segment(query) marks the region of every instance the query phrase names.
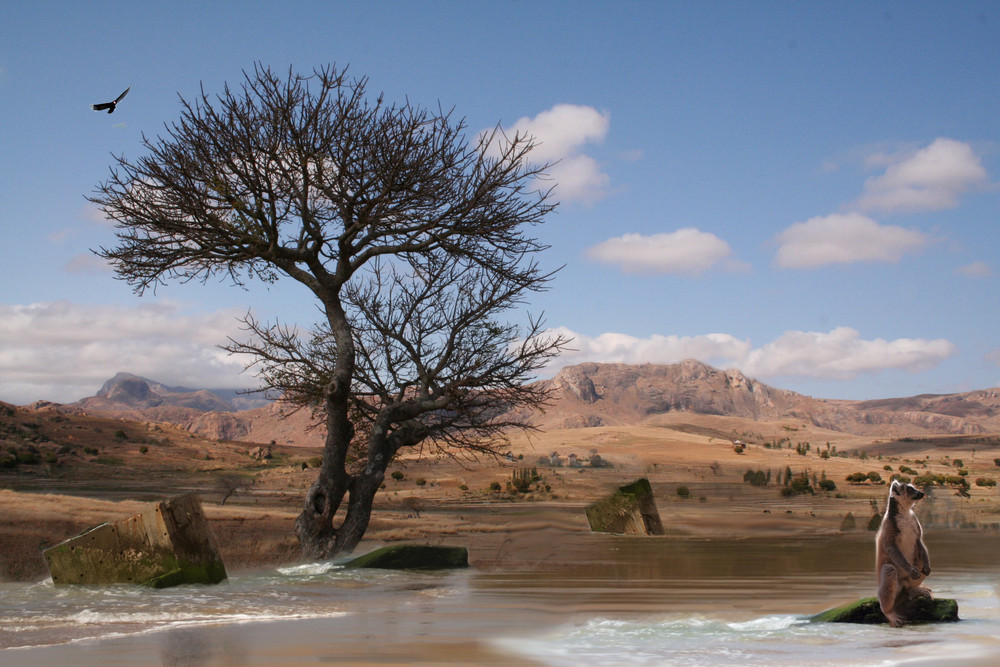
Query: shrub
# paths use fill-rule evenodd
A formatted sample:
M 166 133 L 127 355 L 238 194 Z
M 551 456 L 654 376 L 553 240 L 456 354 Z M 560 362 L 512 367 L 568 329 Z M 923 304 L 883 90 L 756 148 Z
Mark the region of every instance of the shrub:
M 677 495 L 682 498 L 688 498 L 690 495 L 690 489 L 686 486 L 679 486 L 676 490 Z
M 994 464 L 999 467 L 1000 467 L 1000 458 L 995 458 L 994 460 Z
M 823 479 L 818 484 L 820 489 L 824 491 L 832 491 L 836 490 L 836 486 L 833 480 L 827 479 Z
M 815 492 L 813 488 L 810 484 L 808 479 L 804 474 L 794 478 L 789 487 L 794 494 L 806 494 L 804 493 L 814 494 Z
M 140 446 L 139 450 L 141 454 L 145 454 L 148 453 L 149 448 L 145 445 L 141 445 L 143 446 Z
M 489 487 L 489 491 L 492 492 L 497 492 L 501 491 L 501 485 L 498 481 L 494 481 L 490 483 Z
M 964 463 L 962 459 L 955 459 L 952 461 L 952 465 L 957 468 L 962 468 L 964 467 Z
M 882 515 L 875 513 L 877 514 L 873 514 L 869 521 L 867 526 L 867 530 L 874 532 L 878 531 L 881 525 L 882 519 Z
M 993 487 L 997 485 L 996 479 L 981 477 L 976 479 L 976 485 L 982 487 Z
M 870 471 L 867 476 L 867 479 L 877 484 L 884 483 L 879 473 L 875 471 Z
M 942 485 L 946 482 L 944 476 L 931 473 L 924 473 L 914 478 L 912 483 L 916 486 L 926 487 L 935 484 Z
M 510 483 L 514 490 L 520 493 L 527 493 L 530 489 L 531 484 L 534 482 L 537 475 L 536 469 L 520 468 L 512 471 L 512 478 Z
M 393 471 L 391 474 L 392 479 L 399 481 L 404 480 L 405 476 L 403 472 L 396 470 L 398 471 Z
M 120 429 L 116 431 L 115 430 L 114 437 L 115 439 L 120 440 L 125 440 L 127 439 L 127 435 L 124 430 Z
M 849 475 L 845 478 L 847 482 L 859 484 L 864 482 L 868 480 L 868 474 L 861 472 L 856 472 Z
M 767 475 L 764 471 L 760 470 L 753 471 L 751 470 L 747 470 L 743 477 L 744 482 L 756 487 L 767 486 L 768 482 Z
M 892 472 L 892 466 L 890 465 L 884 465 L 883 468 L 883 470 Z
M 418 486 L 422 487 L 426 485 L 427 484 L 427 480 L 423 478 L 419 478 L 415 480 L 415 484 Z
M 852 530 L 856 529 L 856 520 L 851 512 L 849 512 L 844 516 L 840 526 L 840 531 L 845 531 Z
M 22 449 L 17 452 L 16 456 L 16 460 L 18 464 L 36 465 L 41 463 L 41 456 L 39 452 L 31 449 Z
M 465 484 L 464 483 L 459 485 L 459 489 L 463 491 L 468 491 L 469 489 L 469 487 Z

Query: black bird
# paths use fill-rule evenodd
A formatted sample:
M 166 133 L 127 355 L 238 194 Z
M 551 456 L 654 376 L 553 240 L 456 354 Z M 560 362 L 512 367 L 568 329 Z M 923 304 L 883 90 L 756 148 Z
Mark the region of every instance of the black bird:
M 114 112 L 117 104 L 126 96 L 130 89 L 130 85 L 126 90 L 117 97 L 114 101 L 105 103 L 93 104 L 92 109 L 96 111 L 107 109 L 107 113 L 110 114 Z

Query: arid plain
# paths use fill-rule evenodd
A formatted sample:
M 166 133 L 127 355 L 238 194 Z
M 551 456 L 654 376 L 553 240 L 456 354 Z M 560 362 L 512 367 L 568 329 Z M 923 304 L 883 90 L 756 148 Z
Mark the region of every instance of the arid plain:
M 1000 434 L 991 430 L 996 390 L 952 399 L 959 408 L 943 412 L 913 409 L 918 398 L 904 399 L 903 407 L 851 406 L 801 397 L 689 361 L 675 367 L 598 366 L 560 373 L 554 380 L 556 401 L 536 418 L 541 430 L 511 436 L 509 457 L 474 460 L 443 455 L 430 447 L 406 454 L 390 469 L 362 549 L 396 541 L 466 545 L 475 567 L 513 567 L 556 555 L 560 536 L 589 531 L 584 507 L 639 477 L 649 478 L 668 539 L 843 533 L 862 539 L 873 516 L 884 510 L 885 482 L 894 476 L 935 479 L 919 511 L 926 531 L 1000 531 L 1000 491 L 989 482 L 1000 477 Z M 41 550 L 92 526 L 140 511 L 146 502 L 192 490 L 198 492 L 231 572 L 295 561 L 299 555 L 292 525 L 318 465 L 317 433 L 304 431 L 304 416 L 282 422 L 284 438 L 227 440 L 199 434 L 188 424 L 152 421 L 121 403 L 119 412 L 42 403 L 31 406 L 0 405 L 1 453 L 6 457 L 0 471 L 0 575 L 6 581 L 40 579 L 47 575 Z M 855 424 L 848 432 L 816 424 L 839 420 Z M 832 412 L 848 408 L 862 416 L 834 417 Z M 270 450 L 271 458 L 255 459 L 259 446 Z M 515 477 L 527 475 L 531 481 L 517 488 Z

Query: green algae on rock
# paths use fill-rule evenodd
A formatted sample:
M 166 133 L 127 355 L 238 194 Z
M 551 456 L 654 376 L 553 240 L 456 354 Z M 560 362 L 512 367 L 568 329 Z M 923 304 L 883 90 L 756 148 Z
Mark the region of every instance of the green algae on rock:
M 897 602 L 897 608 L 908 624 L 959 622 L 957 601 L 953 599 L 935 599 L 924 597 L 916 597 L 901 608 Z M 824 611 L 808 618 L 809 622 L 824 622 L 870 624 L 889 624 L 881 610 L 877 597 L 869 597 Z

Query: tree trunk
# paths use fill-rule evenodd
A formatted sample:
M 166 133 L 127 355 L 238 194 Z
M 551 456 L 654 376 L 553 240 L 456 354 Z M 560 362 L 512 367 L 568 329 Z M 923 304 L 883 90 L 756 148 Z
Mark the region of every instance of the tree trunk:
M 325 406 L 327 433 L 319 476 L 307 494 L 302 512 L 296 521 L 296 531 L 304 559 L 328 559 L 352 549 L 360 539 L 347 538 L 344 532 L 334 527 L 333 521 L 346 495 L 350 494 L 348 510 L 355 504 L 354 480 L 346 471 L 346 459 L 355 431 L 349 415 L 351 392 L 355 363 L 355 351 L 352 331 L 341 303 L 335 295 L 318 294 L 323 302 L 331 331 L 336 342 L 336 360 L 333 375 L 325 389 Z
M 339 476 L 328 477 L 321 472 L 320 476 L 310 489 L 302 512 L 296 522 L 296 531 L 301 545 L 303 558 L 313 560 L 327 559 L 352 552 L 364 536 L 370 521 L 374 499 L 384 479 L 384 467 L 380 469 L 368 469 L 354 476 L 343 474 Z M 348 499 L 347 507 L 339 527 L 334 527 L 333 520 L 346 495 Z

